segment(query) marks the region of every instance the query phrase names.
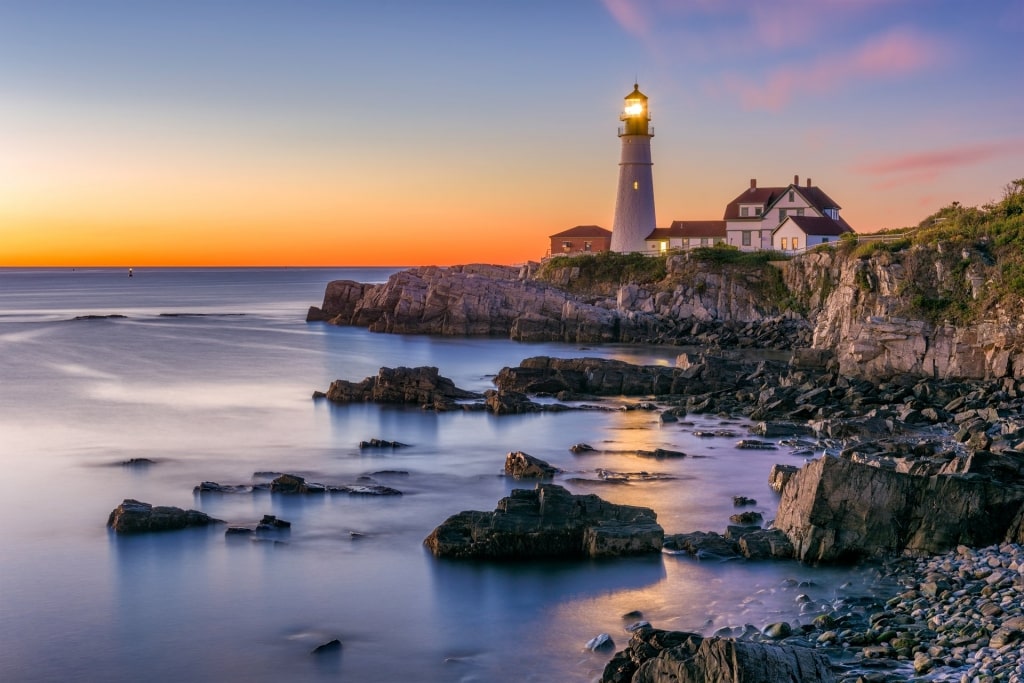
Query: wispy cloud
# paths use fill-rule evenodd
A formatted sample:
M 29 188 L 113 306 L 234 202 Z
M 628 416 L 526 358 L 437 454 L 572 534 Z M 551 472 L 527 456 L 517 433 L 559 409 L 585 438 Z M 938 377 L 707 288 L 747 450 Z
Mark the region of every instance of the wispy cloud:
M 904 78 L 939 63 L 951 48 L 918 28 L 891 28 L 891 21 L 879 21 L 889 7 L 912 4 L 919 0 L 775 0 L 771 2 L 750 2 L 746 0 L 602 0 L 607 11 L 625 32 L 643 42 L 653 55 L 703 63 L 710 92 L 736 99 L 745 109 L 780 110 L 799 96 L 826 94 L 866 82 Z
M 737 97 L 746 109 L 780 110 L 799 93 L 825 94 L 836 91 L 853 82 L 897 78 L 914 73 L 939 63 L 943 54 L 937 41 L 908 29 L 895 29 L 885 34 L 872 37 L 851 51 L 824 55 L 806 64 L 788 64 L 775 68 L 758 80 L 736 74 L 730 74 L 724 77 L 721 88 Z
M 931 182 L 947 172 L 1007 157 L 1016 157 L 1024 152 L 1024 137 L 1005 140 L 952 147 L 921 152 L 905 153 L 862 162 L 853 166 L 852 170 L 859 174 L 877 176 L 878 182 L 874 185 L 878 189 L 886 189 L 904 185 Z

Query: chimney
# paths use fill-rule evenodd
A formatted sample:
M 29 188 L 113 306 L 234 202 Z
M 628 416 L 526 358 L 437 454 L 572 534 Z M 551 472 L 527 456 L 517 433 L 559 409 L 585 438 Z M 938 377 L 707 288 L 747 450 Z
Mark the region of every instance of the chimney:
M 798 175 L 794 175 L 793 184 L 798 186 L 799 184 L 799 177 Z
M 806 181 L 807 185 L 808 188 L 812 187 L 812 180 L 809 176 Z
M 752 190 L 756 189 L 757 185 L 757 183 L 756 178 L 752 178 L 751 180 L 750 178 L 750 189 Z

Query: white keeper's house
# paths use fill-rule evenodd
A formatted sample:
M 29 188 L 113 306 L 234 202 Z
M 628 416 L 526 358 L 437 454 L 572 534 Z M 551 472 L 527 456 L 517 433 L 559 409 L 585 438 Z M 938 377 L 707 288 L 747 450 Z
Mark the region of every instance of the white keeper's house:
M 797 253 L 818 245 L 838 240 L 843 233 L 855 232 L 840 215 L 840 206 L 808 178 L 805 185 L 800 185 L 798 176 L 794 176 L 793 183 L 787 186 L 758 187 L 756 179 L 751 179 L 749 188 L 726 205 L 723 221 L 674 221 L 669 228 L 655 228 L 645 240 L 648 252 L 662 252 L 672 249 L 685 249 L 722 243 L 734 246 L 743 251 L 770 250 Z

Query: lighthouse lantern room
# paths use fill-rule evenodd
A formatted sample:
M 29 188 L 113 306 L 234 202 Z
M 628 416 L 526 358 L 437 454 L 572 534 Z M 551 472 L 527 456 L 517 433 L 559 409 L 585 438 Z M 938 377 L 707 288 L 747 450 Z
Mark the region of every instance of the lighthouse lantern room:
M 656 227 L 652 174 L 651 139 L 654 134 L 649 124 L 650 116 L 647 97 L 639 91 L 638 85 L 634 83 L 634 89 L 626 98 L 620 119 L 623 123 L 618 132 L 621 142 L 621 149 L 619 178 L 610 249 L 619 252 L 638 252 L 645 250 L 645 240 Z

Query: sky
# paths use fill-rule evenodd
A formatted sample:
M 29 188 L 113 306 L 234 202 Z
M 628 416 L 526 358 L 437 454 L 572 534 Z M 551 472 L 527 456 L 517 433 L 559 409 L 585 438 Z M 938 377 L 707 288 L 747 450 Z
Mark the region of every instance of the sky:
M 1024 0 L 519 0 L 512 2 L 468 0 L 0 0 L 0 266 L 313 266 L 520 263 L 545 256 L 550 235 L 580 224 L 611 228 L 618 172 L 620 111 L 635 81 L 650 99 L 657 223 L 721 218 L 725 205 L 756 178 L 762 187 L 810 178 L 842 207 L 842 215 L 859 233 L 911 225 L 953 201 L 975 206 L 1000 198 L 1004 185 L 1024 172 Z

